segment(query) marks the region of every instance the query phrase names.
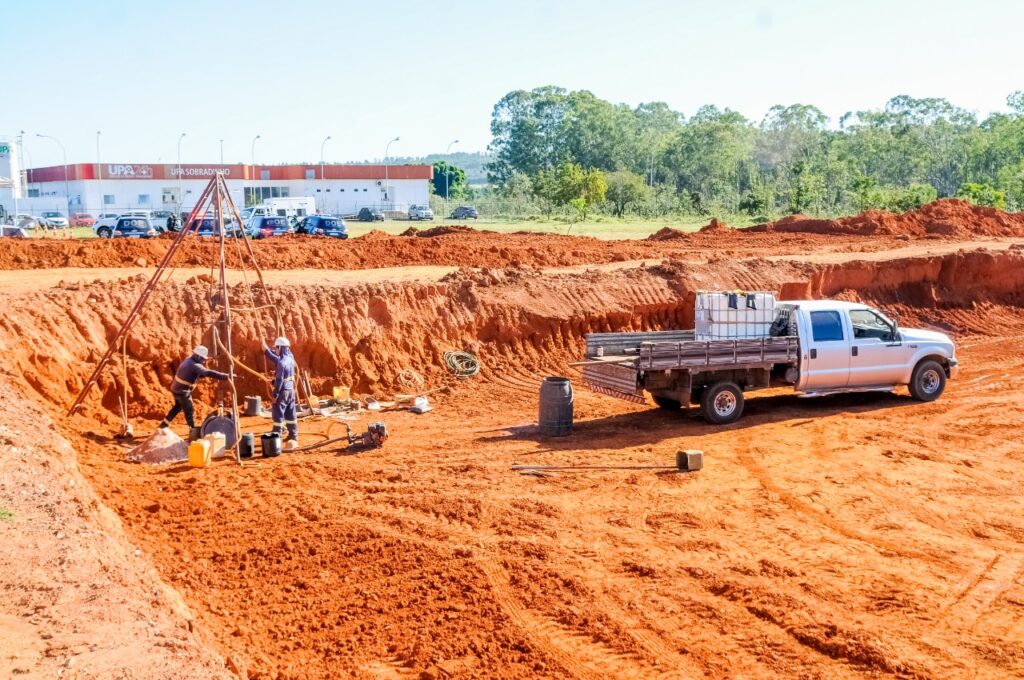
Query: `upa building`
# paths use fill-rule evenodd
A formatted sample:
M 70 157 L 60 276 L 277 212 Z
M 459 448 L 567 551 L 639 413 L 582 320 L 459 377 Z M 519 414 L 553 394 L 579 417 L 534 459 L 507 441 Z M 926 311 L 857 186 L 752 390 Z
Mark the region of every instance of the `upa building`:
M 73 213 L 83 212 L 95 215 L 137 209 L 187 211 L 193 207 L 211 178 L 218 172 L 224 175 L 232 198 L 240 209 L 279 197 L 313 197 L 320 213 L 350 215 L 367 206 L 389 212 L 407 212 L 410 205 L 428 204 L 432 171 L 431 165 L 367 165 L 311 164 L 293 165 L 86 163 L 27 169 L 21 186 L 19 211 L 32 214 L 49 210 Z M 0 202 L 8 202 L 0 188 Z

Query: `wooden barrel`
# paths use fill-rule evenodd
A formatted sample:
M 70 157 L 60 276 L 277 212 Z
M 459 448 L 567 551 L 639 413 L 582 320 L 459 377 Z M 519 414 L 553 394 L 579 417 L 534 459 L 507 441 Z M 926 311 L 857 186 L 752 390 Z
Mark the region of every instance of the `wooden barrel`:
M 564 436 L 570 433 L 573 421 L 573 391 L 571 382 L 568 378 L 560 377 L 545 377 L 541 385 L 539 396 L 539 427 L 541 434 L 549 436 Z

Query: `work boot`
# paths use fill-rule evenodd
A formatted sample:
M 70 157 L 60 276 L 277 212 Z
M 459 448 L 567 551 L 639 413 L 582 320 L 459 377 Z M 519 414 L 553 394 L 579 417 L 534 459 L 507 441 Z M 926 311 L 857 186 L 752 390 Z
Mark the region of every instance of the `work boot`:
M 284 450 L 288 451 L 292 451 L 298 449 L 298 444 L 297 439 L 291 438 L 284 443 Z

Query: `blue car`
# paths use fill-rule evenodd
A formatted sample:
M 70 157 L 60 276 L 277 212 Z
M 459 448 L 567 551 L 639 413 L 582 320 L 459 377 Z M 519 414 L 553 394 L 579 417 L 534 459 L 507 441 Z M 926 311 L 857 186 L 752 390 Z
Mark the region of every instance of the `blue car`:
M 119 217 L 112 230 L 111 238 L 150 238 L 156 236 L 157 233 L 147 218 L 135 217 Z
M 250 237 L 254 239 L 265 238 L 293 233 L 287 217 L 279 216 L 256 216 L 249 222 L 248 229 Z
M 195 232 L 197 236 L 211 237 L 219 235 L 219 227 L 216 219 L 208 217 L 207 218 L 197 219 L 197 224 Z M 228 237 L 234 236 L 237 237 L 241 235 L 241 230 L 237 228 L 233 220 L 225 222 L 225 232 Z
M 296 225 L 295 233 L 299 234 L 316 235 L 321 235 L 334 238 L 344 239 L 348 238 L 347 228 L 342 219 L 336 217 L 315 215 L 305 217 Z

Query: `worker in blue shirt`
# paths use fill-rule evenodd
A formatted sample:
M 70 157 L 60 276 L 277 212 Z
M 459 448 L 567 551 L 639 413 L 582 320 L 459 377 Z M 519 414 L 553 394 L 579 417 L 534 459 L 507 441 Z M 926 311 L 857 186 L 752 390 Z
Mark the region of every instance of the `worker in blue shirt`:
M 278 337 L 275 341 L 273 349 L 264 345 L 267 358 L 275 364 L 275 373 L 273 385 L 273 396 L 274 402 L 272 410 L 273 432 L 281 433 L 283 429 L 287 428 L 288 436 L 284 445 L 284 450 L 293 450 L 297 448 L 297 424 L 295 390 L 295 376 L 296 364 L 290 349 L 290 341 L 284 337 Z
M 169 387 L 174 398 L 175 403 L 161 422 L 159 428 L 166 428 L 179 412 L 183 412 L 187 423 L 190 428 L 195 428 L 194 415 L 194 406 L 191 394 L 198 380 L 205 377 L 220 380 L 228 380 L 228 374 L 204 367 L 209 354 L 208 349 L 201 344 L 193 349 L 192 354 L 180 364 Z

